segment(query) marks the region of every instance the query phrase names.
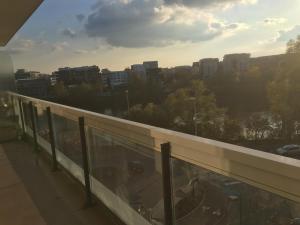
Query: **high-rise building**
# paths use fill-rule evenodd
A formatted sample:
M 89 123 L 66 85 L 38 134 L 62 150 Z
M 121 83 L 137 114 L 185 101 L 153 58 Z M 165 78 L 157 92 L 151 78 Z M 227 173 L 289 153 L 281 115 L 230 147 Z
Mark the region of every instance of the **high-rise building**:
M 100 71 L 99 67 L 94 65 L 95 66 L 88 66 L 71 68 L 67 67 L 63 68 L 59 68 L 58 71 L 57 71 L 52 74 L 56 76 L 58 82 L 63 82 L 66 86 L 73 85 L 78 85 L 82 83 L 94 83 L 100 80 Z
M 142 78 L 146 78 L 146 70 L 143 64 L 133 64 L 135 65 L 131 65 L 131 70 L 132 74 L 138 76 Z
M 199 68 L 200 74 L 203 79 L 206 79 L 215 75 L 218 70 L 219 66 L 219 59 L 217 58 L 204 58 L 206 59 L 201 59 L 199 62 Z
M 116 87 L 125 86 L 128 84 L 128 73 L 125 71 L 113 71 L 115 72 L 102 73 L 101 77 L 102 79 L 102 83 L 103 83 L 105 87 L 112 88 L 112 89 Z
M 228 54 L 224 56 L 223 63 L 223 67 L 224 73 L 241 73 L 245 72 L 249 68 L 250 58 L 251 55 L 248 53 L 242 53 L 238 54 Z
M 144 60 L 143 65 L 146 70 L 151 69 L 158 69 L 158 61 L 145 61 Z

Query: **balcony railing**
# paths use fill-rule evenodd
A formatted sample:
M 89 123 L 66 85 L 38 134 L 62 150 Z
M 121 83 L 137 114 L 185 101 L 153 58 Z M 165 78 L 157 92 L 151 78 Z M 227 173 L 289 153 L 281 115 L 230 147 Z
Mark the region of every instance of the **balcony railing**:
M 13 93 L 9 93 L 15 112 L 19 119 L 19 124 L 26 134 L 36 139 L 36 143 L 52 157 L 55 165 L 55 161 L 83 184 L 87 189 L 87 202 L 90 191 L 126 224 L 138 225 L 147 224 L 205 224 L 209 225 L 244 224 L 297 224 L 300 216 L 300 164 L 298 160 L 216 141 L 133 122 L 50 102 L 24 96 Z

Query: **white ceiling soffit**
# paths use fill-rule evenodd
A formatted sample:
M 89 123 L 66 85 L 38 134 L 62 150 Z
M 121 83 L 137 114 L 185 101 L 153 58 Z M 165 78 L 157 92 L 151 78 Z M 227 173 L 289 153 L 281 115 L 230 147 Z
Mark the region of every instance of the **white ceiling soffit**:
M 5 46 L 8 42 L 21 27 L 32 14 L 36 9 L 42 2 L 44 0 L 0 0 L 0 46 Z

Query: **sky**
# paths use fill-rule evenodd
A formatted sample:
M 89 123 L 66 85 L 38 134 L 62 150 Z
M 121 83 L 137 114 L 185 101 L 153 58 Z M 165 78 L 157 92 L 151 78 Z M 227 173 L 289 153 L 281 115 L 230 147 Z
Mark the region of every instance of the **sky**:
M 38 71 L 45 73 L 50 73 L 61 67 L 69 66 L 70 67 L 90 65 L 98 65 L 101 69 L 122 70 L 131 65 L 150 60 L 158 60 L 161 67 L 170 67 L 182 65 L 191 65 L 202 58 L 215 57 L 222 59 L 224 54 L 247 52 L 252 53 L 252 57 L 285 53 L 286 42 L 300 34 L 300 0 L 294 0 L 45 0 L 41 5 L 7 45 L 0 51 L 6 51 L 12 56 L 15 70 L 21 68 Z

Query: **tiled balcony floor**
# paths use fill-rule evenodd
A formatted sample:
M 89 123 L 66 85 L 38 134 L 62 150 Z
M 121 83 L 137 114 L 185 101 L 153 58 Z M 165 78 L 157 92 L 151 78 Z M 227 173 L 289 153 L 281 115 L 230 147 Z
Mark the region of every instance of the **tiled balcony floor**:
M 82 187 L 67 174 L 61 170 L 58 172 L 51 172 L 51 166 L 48 160 L 42 154 L 37 158 L 33 151 L 32 146 L 27 143 L 20 141 L 12 141 L 0 144 L 0 225 L 86 225 L 106 225 L 115 224 L 119 221 L 114 220 L 108 211 L 98 204 L 90 208 L 84 208 L 84 193 Z

